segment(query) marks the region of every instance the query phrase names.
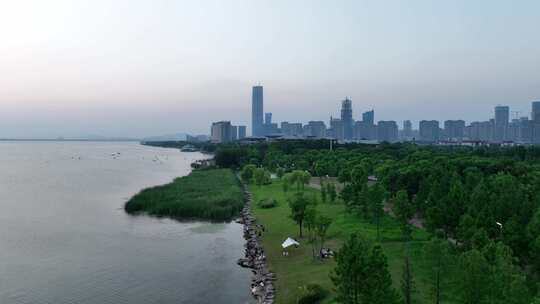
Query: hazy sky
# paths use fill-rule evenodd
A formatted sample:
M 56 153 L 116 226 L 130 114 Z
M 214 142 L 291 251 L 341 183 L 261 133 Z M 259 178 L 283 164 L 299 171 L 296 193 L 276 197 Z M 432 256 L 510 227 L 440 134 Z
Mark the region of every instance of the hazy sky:
M 447 119 L 484 120 L 491 117 L 494 105 L 505 104 L 525 115 L 530 113 L 530 101 L 540 98 L 540 1 L 470 1 L 407 0 L 399 1 L 232 0 L 214 1 L 57 0 L 0 1 L 0 137 L 44 137 L 89 135 L 142 136 L 180 132 L 208 133 L 210 121 L 231 120 L 236 124 L 250 124 L 251 86 L 259 82 L 265 87 L 265 111 L 272 111 L 277 121 L 328 120 L 329 115 L 338 115 L 340 100 L 348 95 L 353 101 L 353 115 L 357 120 L 363 111 L 375 107 L 376 119 L 413 120 L 415 126 L 419 119 Z

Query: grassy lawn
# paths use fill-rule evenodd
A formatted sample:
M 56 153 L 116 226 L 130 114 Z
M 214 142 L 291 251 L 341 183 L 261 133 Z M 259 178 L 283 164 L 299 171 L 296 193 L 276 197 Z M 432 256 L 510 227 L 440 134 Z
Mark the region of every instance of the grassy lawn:
M 304 243 L 306 239 L 298 239 L 299 230 L 297 225 L 289 217 L 290 211 L 286 197 L 294 195 L 291 190 L 287 193 L 283 192 L 281 182 L 275 179 L 271 185 L 263 186 L 250 185 L 254 200 L 253 209 L 258 221 L 267 228 L 262 238 L 270 269 L 276 273 L 277 303 L 296 303 L 299 292 L 299 287 L 311 283 L 316 283 L 322 286 L 331 293 L 324 303 L 333 303 L 332 283 L 328 275 L 335 266 L 334 260 L 317 261 L 311 257 L 311 245 Z M 337 251 L 343 242 L 352 232 L 357 232 L 369 239 L 376 240 L 377 232 L 376 225 L 358 216 L 348 214 L 342 203 L 319 203 L 318 208 L 319 212 L 332 218 L 333 222 L 328 232 L 328 240 L 325 246 Z M 391 272 L 395 287 L 399 290 L 402 272 L 404 248 L 398 223 L 389 216 L 384 216 L 381 227 L 381 243 L 388 258 L 389 268 Z M 426 279 L 428 268 L 422 261 L 422 247 L 429 234 L 423 230 L 415 229 L 413 233 L 413 241 L 409 245 L 410 253 L 417 293 L 415 303 L 429 303 L 429 286 Z M 296 238 L 302 245 L 298 248 L 289 250 L 289 256 L 282 256 L 281 243 L 289 236 Z M 278 206 L 270 209 L 259 208 L 255 202 L 266 198 L 275 198 L 278 202 Z M 306 187 L 306 195 L 316 195 L 320 201 L 319 190 Z

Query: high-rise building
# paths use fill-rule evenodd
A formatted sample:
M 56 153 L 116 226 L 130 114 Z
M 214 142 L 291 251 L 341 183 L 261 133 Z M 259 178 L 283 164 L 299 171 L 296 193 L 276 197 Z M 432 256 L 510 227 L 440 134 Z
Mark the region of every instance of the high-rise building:
M 298 137 L 303 136 L 303 128 L 302 123 L 290 123 L 285 121 L 281 123 L 281 133 L 286 136 L 294 136 Z
M 342 101 L 341 114 L 341 119 L 343 126 L 343 133 L 344 139 L 349 140 L 351 140 L 353 136 L 353 123 L 352 106 L 352 102 L 350 99 L 346 98 L 346 99 Z
M 464 137 L 465 123 L 463 120 L 446 120 L 444 123 L 444 135 L 445 139 L 452 141 L 462 141 L 463 137 Z
M 252 89 L 252 136 L 262 136 L 264 132 L 263 111 L 264 113 L 263 102 L 263 86 L 254 86 Z
M 532 125 L 532 120 L 529 120 L 528 116 L 524 116 L 526 117 L 520 117 L 519 122 L 519 132 L 518 141 L 525 143 L 531 143 L 533 138 L 533 133 L 532 135 L 533 130 Z
M 274 134 L 278 133 L 278 128 L 277 124 L 272 123 L 272 113 L 269 112 L 264 114 L 264 120 L 263 131 L 261 135 L 267 135 Z
M 331 137 L 338 140 L 344 140 L 344 127 L 343 122 L 341 119 L 335 118 L 330 117 L 330 127 Z
M 435 120 L 428 121 L 426 120 L 422 120 L 419 124 L 419 128 L 420 138 L 422 141 L 431 142 L 438 142 L 440 137 L 439 121 Z
M 242 139 L 246 137 L 246 126 L 240 125 L 242 126 L 238 126 L 238 139 Z
M 396 142 L 398 139 L 398 126 L 396 122 L 394 121 L 379 121 L 377 125 L 377 140 L 380 142 L 386 141 L 387 142 Z
M 220 122 L 216 122 L 212 123 L 211 130 L 211 142 L 216 143 L 223 143 L 230 142 L 232 139 L 231 131 L 232 127 L 230 121 L 218 121 Z
M 364 112 L 362 115 L 362 121 L 368 124 L 374 125 L 374 110 L 372 110 L 370 111 Z
M 373 124 L 368 123 L 363 121 L 356 121 L 354 125 L 353 134 L 353 138 L 356 140 L 375 140 L 377 137 L 376 126 Z
M 540 101 L 534 101 L 532 102 L 531 123 L 530 127 L 531 129 L 531 142 L 536 144 L 540 144 Z
M 515 142 L 520 140 L 521 120 L 516 118 L 511 120 L 508 126 L 507 133 L 507 140 Z
M 509 122 L 509 106 L 496 106 L 495 109 L 494 131 L 493 136 L 493 140 L 498 141 L 503 141 L 507 139 L 508 126 Z
M 265 112 L 264 119 L 264 124 L 270 125 L 271 123 L 272 125 L 272 114 L 271 112 L 267 112 L 266 114 Z
M 469 127 L 469 133 L 468 135 L 471 140 L 482 141 L 490 141 L 492 140 L 493 130 L 493 122 L 491 121 L 483 121 L 481 122 L 471 122 L 470 126 Z
M 233 125 L 231 125 L 231 140 L 234 141 L 238 140 L 238 127 Z
M 326 126 L 324 122 L 322 121 L 309 121 L 308 123 L 310 134 L 308 135 L 314 137 L 318 138 L 322 138 L 326 136 Z
M 412 138 L 413 137 L 413 133 L 412 124 L 410 120 L 407 120 L 403 121 L 403 135 L 404 139 L 408 140 Z
M 531 120 L 535 123 L 540 123 L 540 101 L 533 101 L 532 104 Z

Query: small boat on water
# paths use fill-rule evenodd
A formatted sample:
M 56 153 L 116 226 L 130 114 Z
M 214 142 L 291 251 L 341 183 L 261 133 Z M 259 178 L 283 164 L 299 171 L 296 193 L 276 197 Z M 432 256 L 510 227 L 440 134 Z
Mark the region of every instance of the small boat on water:
M 195 146 L 188 144 L 184 146 L 181 149 L 182 152 L 195 152 L 199 151 Z

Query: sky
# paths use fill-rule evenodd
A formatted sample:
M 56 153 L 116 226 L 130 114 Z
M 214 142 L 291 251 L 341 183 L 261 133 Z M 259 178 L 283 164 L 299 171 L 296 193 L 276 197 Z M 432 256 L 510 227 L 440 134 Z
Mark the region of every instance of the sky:
M 245 0 L 202 0 L 198 1 L 132 0 L 26 0 L 8 1 L 0 1 L 0 137 L 71 137 L 95 135 L 137 137 L 185 132 L 192 133 L 209 133 L 211 121 L 230 120 L 237 125 L 251 125 L 251 87 L 259 83 L 264 86 L 265 112 L 270 111 L 276 121 L 328 120 L 330 115 L 339 116 L 340 101 L 347 96 L 353 100 L 353 117 L 360 120 L 362 111 L 375 109 L 376 120 L 412 120 L 415 127 L 421 119 L 464 119 L 468 121 L 491 119 L 495 105 L 509 105 L 513 115 L 530 115 L 531 101 L 540 99 L 540 1 L 457 0 L 453 1 L 405 0 L 401 1 Z

